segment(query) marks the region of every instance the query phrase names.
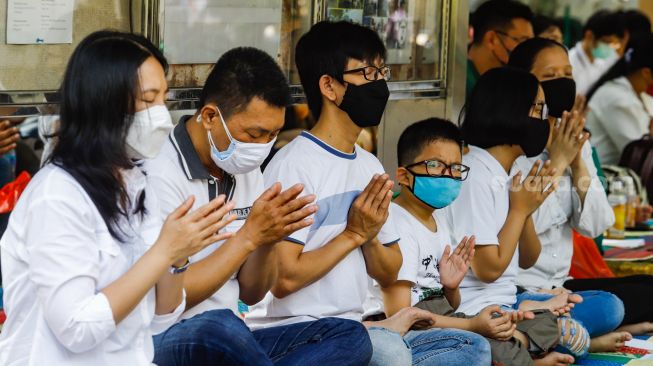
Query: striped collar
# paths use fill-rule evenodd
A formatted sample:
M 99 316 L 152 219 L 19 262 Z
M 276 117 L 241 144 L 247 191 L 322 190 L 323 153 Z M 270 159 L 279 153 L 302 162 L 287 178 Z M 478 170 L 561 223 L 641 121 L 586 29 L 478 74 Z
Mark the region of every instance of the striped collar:
M 197 153 L 186 128 L 186 124 L 192 116 L 186 115 L 181 117 L 177 125 L 169 136 L 169 138 L 175 149 L 184 172 L 189 180 L 198 179 L 209 179 L 212 177 L 202 163 Z

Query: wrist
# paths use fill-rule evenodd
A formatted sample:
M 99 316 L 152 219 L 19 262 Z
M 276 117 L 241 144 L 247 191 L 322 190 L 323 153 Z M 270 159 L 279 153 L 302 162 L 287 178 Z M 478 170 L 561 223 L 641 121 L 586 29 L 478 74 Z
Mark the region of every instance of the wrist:
M 245 249 L 250 253 L 255 251 L 262 244 L 260 239 L 255 238 L 254 236 L 250 234 L 249 229 L 244 227 L 236 233 L 230 240 L 234 240 L 234 242 L 238 243 L 238 246 Z
M 348 242 L 352 244 L 353 247 L 359 247 L 366 243 L 367 239 L 361 235 L 346 228 L 342 233 L 341 235 L 342 235 L 346 238 Z
M 169 267 L 179 261 L 185 260 L 185 258 L 177 258 L 171 255 L 168 250 L 165 249 L 166 245 L 159 239 L 151 248 L 149 251 L 157 260 L 159 262 L 163 264 L 167 267 Z
M 443 291 L 446 293 L 451 293 L 449 294 L 456 293 L 459 289 L 459 285 L 455 286 L 456 287 L 451 287 L 444 285 L 443 286 Z

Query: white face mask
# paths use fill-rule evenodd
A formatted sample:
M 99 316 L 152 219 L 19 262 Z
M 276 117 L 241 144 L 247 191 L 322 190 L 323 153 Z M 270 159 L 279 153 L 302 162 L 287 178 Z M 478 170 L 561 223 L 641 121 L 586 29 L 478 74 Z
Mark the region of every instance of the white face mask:
M 260 167 L 269 154 L 276 140 L 276 137 L 268 143 L 247 143 L 236 140 L 232 137 L 219 110 L 218 111 L 221 121 L 230 143 L 229 147 L 224 151 L 219 151 L 213 141 L 210 131 L 208 133 L 208 137 L 211 148 L 211 157 L 215 164 L 221 169 L 230 174 L 243 174 L 248 173 Z
M 168 135 L 173 128 L 173 125 L 170 113 L 164 105 L 156 105 L 135 113 L 126 139 L 127 151 L 131 158 L 136 159 L 150 159 L 157 156 Z

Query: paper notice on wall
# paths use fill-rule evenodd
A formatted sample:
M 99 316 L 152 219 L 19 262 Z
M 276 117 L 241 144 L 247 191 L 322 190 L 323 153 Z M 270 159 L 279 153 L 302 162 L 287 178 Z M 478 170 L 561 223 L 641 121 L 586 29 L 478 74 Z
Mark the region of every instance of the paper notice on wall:
M 47 44 L 72 43 L 73 14 L 74 8 L 74 0 L 8 0 L 7 17 L 7 44 Z

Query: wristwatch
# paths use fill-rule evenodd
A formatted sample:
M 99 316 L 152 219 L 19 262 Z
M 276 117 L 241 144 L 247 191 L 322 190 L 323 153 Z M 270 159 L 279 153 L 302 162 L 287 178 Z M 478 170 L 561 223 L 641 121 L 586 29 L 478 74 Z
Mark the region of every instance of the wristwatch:
M 174 275 L 182 273 L 186 271 L 190 265 L 190 261 L 188 257 L 185 262 L 182 266 L 178 267 L 177 267 L 173 265 L 169 268 L 169 273 Z

